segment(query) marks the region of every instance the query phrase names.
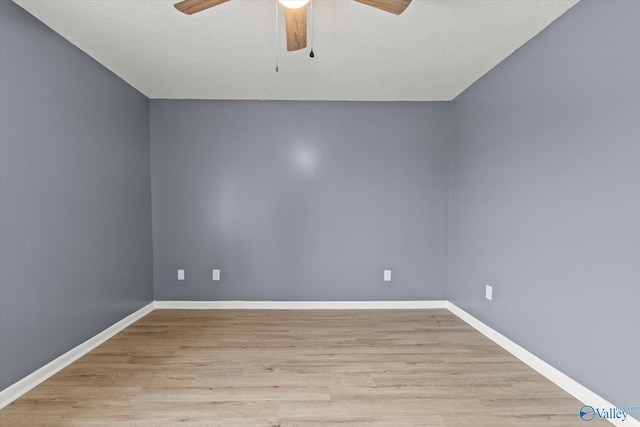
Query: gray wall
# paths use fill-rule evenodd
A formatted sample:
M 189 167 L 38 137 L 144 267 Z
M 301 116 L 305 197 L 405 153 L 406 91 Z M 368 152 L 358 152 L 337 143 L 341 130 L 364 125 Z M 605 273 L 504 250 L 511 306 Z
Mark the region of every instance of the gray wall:
M 151 100 L 152 179 L 154 246 L 154 287 L 156 300 L 370 300 L 443 299 L 446 294 L 446 235 L 447 231 L 449 107 L 447 103 L 383 103 Z M 221 268 L 222 281 L 211 281 L 211 268 Z M 382 282 L 384 268 L 393 269 L 393 282 Z M 175 270 L 185 268 L 187 280 L 178 283 Z
M 640 401 L 640 216 L 640 42 L 640 1 L 583 1 L 453 101 L 450 239 L 448 282 L 448 299 L 586 386 L 618 405 L 637 405 Z M 494 301 L 484 300 L 484 283 L 494 285 Z
M 118 78 L 11 2 L 0 0 L 0 386 L 1 390 L 94 335 L 152 300 L 152 277 L 148 100 Z

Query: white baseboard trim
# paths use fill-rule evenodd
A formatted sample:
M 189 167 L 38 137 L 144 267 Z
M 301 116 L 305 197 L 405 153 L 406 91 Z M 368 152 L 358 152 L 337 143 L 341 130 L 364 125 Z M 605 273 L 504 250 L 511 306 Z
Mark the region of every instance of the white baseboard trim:
M 10 386 L 0 391 L 0 410 L 33 388 L 72 363 L 155 309 L 298 309 L 434 309 L 438 308 L 445 309 L 448 301 L 433 300 L 435 301 L 154 301 L 111 326 L 83 343 L 72 349 Z
M 72 349 L 20 380 L 8 387 L 0 391 L 0 410 L 33 388 L 58 372 L 103 343 L 124 329 L 154 310 L 156 304 L 152 302 L 114 324 L 98 334 Z
M 435 300 L 431 301 L 154 301 L 123 319 L 39 369 L 0 392 L 0 410 L 36 386 L 92 350 L 155 309 L 266 309 L 279 310 L 298 309 L 302 310 L 317 309 L 447 309 L 451 312 L 510 353 L 583 403 L 596 408 L 612 408 L 614 405 L 539 358 L 455 305 L 448 301 Z M 612 424 L 622 427 L 640 427 L 640 421 L 628 415 L 625 421 L 609 419 Z
M 595 408 L 612 408 L 616 406 L 614 405 L 552 366 L 485 324 L 451 302 L 447 301 L 447 309 L 468 324 L 520 360 L 574 397 L 585 405 L 591 406 Z M 613 424 L 617 426 L 636 427 L 640 427 L 640 421 L 628 415 L 625 421 L 618 419 L 607 419 Z M 576 408 L 576 417 L 579 417 L 578 412 L 580 408 Z
M 321 309 L 439 309 L 443 309 L 447 308 L 447 301 L 434 300 L 430 301 L 427 300 L 423 301 L 156 301 L 154 306 L 158 309 L 253 309 L 276 310 L 293 310 L 298 309 L 302 310 Z

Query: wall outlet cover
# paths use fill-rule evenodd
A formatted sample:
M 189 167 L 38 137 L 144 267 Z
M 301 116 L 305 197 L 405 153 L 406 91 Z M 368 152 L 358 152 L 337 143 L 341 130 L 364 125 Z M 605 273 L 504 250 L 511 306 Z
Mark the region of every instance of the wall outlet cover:
M 384 270 L 383 279 L 385 281 L 391 281 L 391 270 Z
M 218 269 L 213 269 L 212 272 L 212 280 L 215 281 L 219 281 L 220 279 L 220 270 Z
M 485 298 L 488 300 L 492 300 L 493 287 L 490 285 L 486 285 L 485 294 Z
M 185 280 L 185 270 L 183 269 L 179 269 L 177 272 L 177 280 L 181 281 Z

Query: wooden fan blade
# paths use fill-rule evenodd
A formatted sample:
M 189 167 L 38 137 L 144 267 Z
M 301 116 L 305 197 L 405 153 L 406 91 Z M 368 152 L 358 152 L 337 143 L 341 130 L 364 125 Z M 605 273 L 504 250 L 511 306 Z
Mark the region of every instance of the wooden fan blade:
M 290 8 L 285 8 L 285 23 L 286 27 L 287 49 L 289 51 L 293 51 L 305 48 L 307 45 L 307 7 L 306 5 L 302 7 L 294 9 Z
M 380 10 L 399 15 L 408 7 L 412 0 L 354 0 L 366 5 L 371 6 Z
M 190 15 L 207 9 L 229 1 L 230 0 L 184 0 L 184 1 L 174 4 L 174 7 L 179 10 L 179 11 Z

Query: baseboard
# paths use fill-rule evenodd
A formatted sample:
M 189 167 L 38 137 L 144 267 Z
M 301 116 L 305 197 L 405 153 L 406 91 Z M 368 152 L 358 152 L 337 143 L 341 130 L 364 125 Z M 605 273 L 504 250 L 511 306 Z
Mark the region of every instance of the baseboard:
M 446 308 L 447 301 L 433 301 L 293 301 L 156 301 L 152 302 L 64 354 L 15 383 L 0 392 L 0 409 L 1 409 L 98 346 L 155 309 L 298 309 L 427 309 Z
M 430 301 L 426 300 L 424 301 L 156 301 L 154 306 L 158 309 L 250 309 L 283 310 L 298 309 L 302 310 L 319 309 L 430 309 L 443 309 L 447 307 L 447 301 L 435 300 Z
M 485 324 L 451 302 L 447 302 L 446 307 L 448 310 L 504 349 L 529 366 L 584 404 L 597 408 L 612 408 L 616 406 L 552 366 Z M 640 427 L 640 422 L 628 415 L 625 421 L 618 419 L 607 419 L 613 424 L 617 426 L 636 427 Z M 576 417 L 579 417 L 578 412 L 580 408 L 576 408 Z
M 493 329 L 449 301 L 432 300 L 434 301 L 155 301 L 140 309 L 17 382 L 0 392 L 0 410 L 33 388 L 155 309 L 299 309 L 303 310 L 316 309 L 447 309 L 455 315 L 580 401 L 595 408 L 614 408 L 612 404 L 606 400 Z M 614 425 L 624 427 L 640 427 L 640 421 L 629 416 L 625 421 L 617 420 L 608 420 Z
M 0 392 L 0 410 L 33 388 L 58 372 L 103 343 L 124 329 L 154 310 L 156 304 L 152 302 L 119 321 L 93 337 L 72 349 L 15 383 Z

